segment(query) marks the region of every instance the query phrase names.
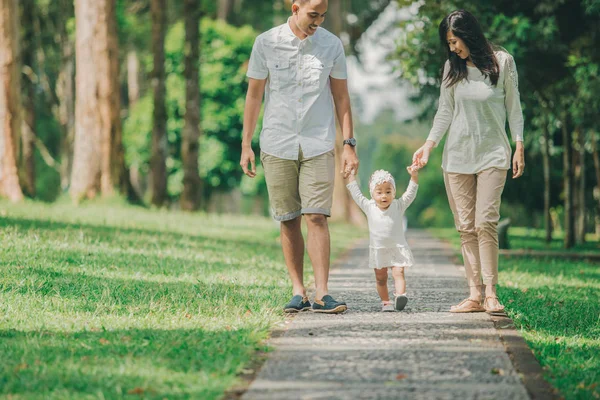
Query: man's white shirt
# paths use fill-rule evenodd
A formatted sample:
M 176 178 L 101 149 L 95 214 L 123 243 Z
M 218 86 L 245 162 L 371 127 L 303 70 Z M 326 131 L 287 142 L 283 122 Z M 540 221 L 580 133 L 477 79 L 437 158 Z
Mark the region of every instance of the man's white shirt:
M 300 146 L 306 158 L 317 156 L 333 150 L 335 141 L 335 112 L 329 77 L 336 79 L 347 79 L 347 71 L 344 50 L 340 39 L 323 28 L 318 28 L 314 35 L 301 40 L 293 33 L 289 25 L 293 21 L 288 22 L 259 35 L 255 41 L 250 59 L 247 76 L 256 79 L 268 79 L 265 89 L 265 106 L 262 130 L 260 136 L 260 146 L 262 151 L 275 157 L 297 161 Z

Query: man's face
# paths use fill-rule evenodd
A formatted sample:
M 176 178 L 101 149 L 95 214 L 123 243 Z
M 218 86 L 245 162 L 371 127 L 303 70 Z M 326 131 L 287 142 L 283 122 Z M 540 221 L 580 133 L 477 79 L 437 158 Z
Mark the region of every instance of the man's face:
M 323 23 L 328 7 L 328 0 L 310 0 L 305 2 L 298 1 L 292 5 L 293 18 L 296 25 L 302 32 L 308 36 L 310 36 L 314 34 L 319 26 Z

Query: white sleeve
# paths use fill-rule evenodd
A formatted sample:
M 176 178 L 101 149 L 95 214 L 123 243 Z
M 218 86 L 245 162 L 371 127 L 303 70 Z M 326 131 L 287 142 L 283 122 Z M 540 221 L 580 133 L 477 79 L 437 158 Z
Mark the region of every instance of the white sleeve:
M 262 44 L 261 36 L 258 36 L 254 43 L 249 62 L 248 70 L 246 74 L 249 78 L 264 80 L 268 77 L 268 71 L 266 59 L 263 49 Z
M 399 200 L 399 205 L 403 213 L 412 203 L 416 197 L 418 189 L 418 185 L 411 180 L 410 180 L 409 184 L 406 190 Z
M 434 118 L 433 125 L 427 139 L 435 142 L 435 146 L 437 147 L 439 143 L 449 128 L 452 122 L 454 111 L 454 91 L 455 85 L 449 88 L 444 80 L 450 69 L 450 62 L 446 61 L 444 68 L 440 90 L 438 109 Z
M 346 186 L 355 202 L 361 209 L 365 214 L 368 214 L 368 207 L 369 201 L 361 192 L 357 182 L 353 181 L 346 185 Z
M 330 76 L 335 79 L 347 79 L 347 68 L 346 61 L 343 44 L 338 38 L 338 48 L 336 58 L 334 59 L 333 66 L 330 73 Z
M 505 62 L 504 80 L 505 98 L 505 104 L 510 131 L 513 141 L 523 141 L 523 116 L 518 87 L 518 76 L 516 66 L 514 59 L 511 55 L 507 54 Z

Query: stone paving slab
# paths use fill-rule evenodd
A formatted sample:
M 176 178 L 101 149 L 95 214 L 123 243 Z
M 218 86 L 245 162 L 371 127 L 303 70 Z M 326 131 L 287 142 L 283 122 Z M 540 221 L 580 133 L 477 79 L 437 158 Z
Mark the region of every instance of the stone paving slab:
M 363 243 L 351 251 L 332 273 L 329 288 L 333 296 L 347 302 L 349 309 L 345 314 L 329 315 L 305 312 L 293 319 L 284 335 L 269 342 L 275 348 L 252 384 L 242 398 L 246 400 L 267 399 L 530 399 L 520 377 L 514 368 L 490 316 L 484 313 L 462 314 L 450 314 L 447 309 L 469 295 L 463 272 L 452 263 L 453 253 L 448 246 L 422 231 L 409 231 L 407 235 L 417 264 L 406 272 L 409 302 L 405 310 L 398 313 L 381 313 L 379 299 L 375 290 L 374 272 L 366 266 L 368 258 L 368 243 Z

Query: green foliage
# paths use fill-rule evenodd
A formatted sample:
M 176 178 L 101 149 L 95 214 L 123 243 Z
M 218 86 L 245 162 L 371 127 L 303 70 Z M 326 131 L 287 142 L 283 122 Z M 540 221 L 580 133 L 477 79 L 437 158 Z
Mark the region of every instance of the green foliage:
M 256 33 L 248 27 L 236 28 L 219 21 L 203 19 L 201 25 L 201 58 L 200 63 L 201 113 L 201 126 L 202 134 L 199 159 L 201 177 L 206 183 L 206 195 L 216 188 L 225 189 L 237 186 L 241 175 L 239 166 L 240 150 L 240 140 L 243 123 L 243 110 L 247 83 L 245 75 L 247 63 Z M 185 81 L 183 75 L 184 66 L 183 61 L 184 27 L 182 22 L 178 22 L 169 29 L 165 42 L 167 81 L 166 79 L 167 96 L 169 153 L 167 163 L 169 174 L 168 195 L 178 196 L 182 189 L 182 177 L 180 148 L 185 109 Z M 138 166 L 143 173 L 148 173 L 151 145 L 152 117 L 152 94 L 149 90 L 132 108 L 129 116 L 124 125 L 124 140 L 127 164 Z M 149 72 L 151 68 L 151 61 L 146 63 L 145 68 Z
M 526 171 L 524 176 L 515 181 L 509 178 L 503 196 L 503 213 L 520 223 L 540 226 L 543 207 L 543 167 L 541 151 L 543 129 L 547 127 L 550 135 L 551 169 L 551 207 L 557 207 L 562 201 L 562 149 L 561 128 L 566 124 L 569 131 L 579 130 L 587 135 L 587 141 L 595 139 L 589 132 L 598 132 L 600 127 L 597 111 L 600 107 L 598 72 L 600 68 L 600 27 L 597 23 L 598 0 L 548 0 L 540 2 L 516 2 L 508 1 L 482 2 L 467 0 L 448 3 L 424 2 L 415 7 L 410 0 L 397 0 L 400 6 L 412 6 L 413 16 L 400 24 L 400 34 L 393 60 L 402 79 L 409 82 L 420 90 L 415 100 L 421 102 L 423 112 L 420 118 L 431 121 L 436 109 L 436 101 L 439 94 L 440 70 L 446 57 L 446 49 L 439 41 L 438 26 L 443 17 L 453 10 L 463 8 L 474 14 L 480 22 L 488 39 L 510 52 L 515 58 L 519 76 L 519 87 L 525 120 Z M 587 187 L 598 185 L 591 173 L 587 175 Z M 588 171 L 594 170 L 591 157 L 587 157 L 586 166 Z M 592 191 L 588 189 L 586 204 L 593 204 Z M 565 119 L 564 111 L 570 115 Z

